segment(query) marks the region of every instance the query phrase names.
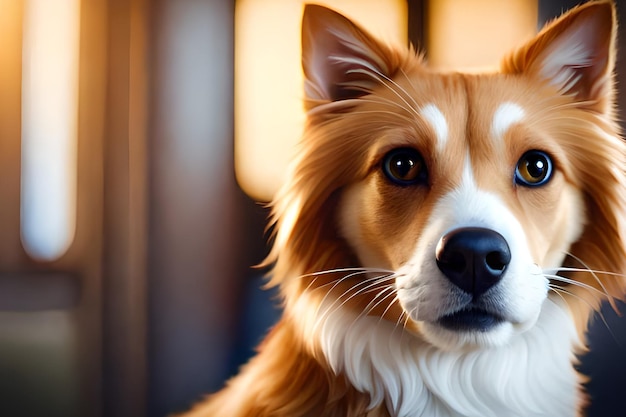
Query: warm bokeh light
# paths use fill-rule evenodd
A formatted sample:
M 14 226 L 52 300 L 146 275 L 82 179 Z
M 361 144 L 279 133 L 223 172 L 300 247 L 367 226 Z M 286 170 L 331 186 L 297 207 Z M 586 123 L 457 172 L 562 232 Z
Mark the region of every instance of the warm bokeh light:
M 21 214 L 22 239 L 25 248 L 32 257 L 39 260 L 55 260 L 69 248 L 75 234 L 76 201 L 78 86 L 79 35 L 80 29 L 80 0 L 28 0 L 24 2 L 22 78 L 22 191 Z
M 21 6 L 21 0 L 0 0 L 0 39 L 2 39 L 2 47 L 0 50 L 0 72 L 6 71 L 7 63 L 6 61 L 7 57 L 13 56 L 18 46 L 16 41 L 15 43 L 14 34 L 19 32 L 19 28 L 21 25 L 19 19 L 22 11 Z
M 303 5 L 307 0 L 237 0 L 236 5 L 235 85 L 235 113 L 236 127 L 235 159 L 237 178 L 243 190 L 259 201 L 268 201 L 283 181 L 287 166 L 294 153 L 295 146 L 301 135 L 305 118 L 302 105 L 303 77 L 301 68 L 300 25 Z M 407 5 L 405 0 L 330 0 L 327 5 L 353 19 L 374 34 L 386 40 L 407 44 Z
M 538 2 L 533 0 L 429 0 L 428 5 L 428 23 L 427 40 L 428 60 L 431 66 L 444 70 L 478 71 L 497 67 L 503 55 L 522 42 L 532 37 L 536 32 L 538 9 Z

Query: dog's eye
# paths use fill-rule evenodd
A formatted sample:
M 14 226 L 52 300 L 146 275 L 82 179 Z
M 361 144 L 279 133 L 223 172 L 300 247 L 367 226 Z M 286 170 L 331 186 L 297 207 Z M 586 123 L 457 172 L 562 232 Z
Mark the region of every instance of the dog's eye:
M 551 158 L 543 152 L 535 150 L 527 152 L 521 157 L 516 166 L 515 179 L 516 183 L 525 186 L 539 186 L 545 184 L 550 180 L 553 170 Z
M 398 148 L 387 153 L 384 158 L 382 164 L 382 168 L 385 175 L 393 182 L 399 185 L 412 185 L 421 182 L 425 182 L 427 175 L 426 167 L 423 159 L 419 152 L 411 148 Z

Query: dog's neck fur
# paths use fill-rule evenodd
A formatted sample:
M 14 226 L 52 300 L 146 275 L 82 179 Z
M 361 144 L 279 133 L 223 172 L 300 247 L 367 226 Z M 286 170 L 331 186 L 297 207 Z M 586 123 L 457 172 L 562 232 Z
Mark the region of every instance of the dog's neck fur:
M 357 390 L 371 394 L 371 408 L 386 407 L 390 415 L 399 417 L 436 416 L 552 416 L 575 416 L 579 391 L 578 378 L 573 368 L 574 354 L 565 355 L 579 345 L 577 332 L 566 307 L 557 299 L 548 299 L 545 303 L 538 324 L 505 347 L 462 352 L 440 350 L 378 317 L 364 316 L 358 317 L 340 309 L 321 322 L 317 322 L 312 330 L 328 363 L 336 373 L 343 373 Z

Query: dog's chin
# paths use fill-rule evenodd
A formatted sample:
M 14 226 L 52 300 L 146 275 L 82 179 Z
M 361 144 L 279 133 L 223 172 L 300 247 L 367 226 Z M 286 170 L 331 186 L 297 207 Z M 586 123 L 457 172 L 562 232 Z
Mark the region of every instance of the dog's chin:
M 440 349 L 448 351 L 473 349 L 484 349 L 498 347 L 505 345 L 514 337 L 515 332 L 514 325 L 507 321 L 488 318 L 480 318 L 483 322 L 474 327 L 458 326 L 439 321 L 434 323 L 428 322 L 419 322 L 418 326 L 420 333 L 425 340 Z
M 469 308 L 444 316 L 433 322 L 422 321 L 417 323 L 420 335 L 428 342 L 440 349 L 449 351 L 458 350 L 464 350 L 485 349 L 503 346 L 507 344 L 519 334 L 524 332 L 533 326 L 536 321 L 536 317 L 532 320 L 522 323 L 512 322 L 499 315 L 479 309 Z

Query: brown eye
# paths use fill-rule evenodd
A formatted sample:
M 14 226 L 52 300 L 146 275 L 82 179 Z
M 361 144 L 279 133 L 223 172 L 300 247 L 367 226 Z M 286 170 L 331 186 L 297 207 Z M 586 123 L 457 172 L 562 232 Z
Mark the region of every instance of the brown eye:
M 383 171 L 387 178 L 398 185 L 406 186 L 418 183 L 425 183 L 427 178 L 427 173 L 425 164 L 422 157 L 419 152 L 411 148 L 399 148 L 391 151 L 385 155 L 382 164 Z
M 515 179 L 516 183 L 525 186 L 533 187 L 543 185 L 549 181 L 551 177 L 553 169 L 552 159 L 546 153 L 539 151 L 533 150 L 525 153 L 520 159 L 517 164 L 515 174 Z

